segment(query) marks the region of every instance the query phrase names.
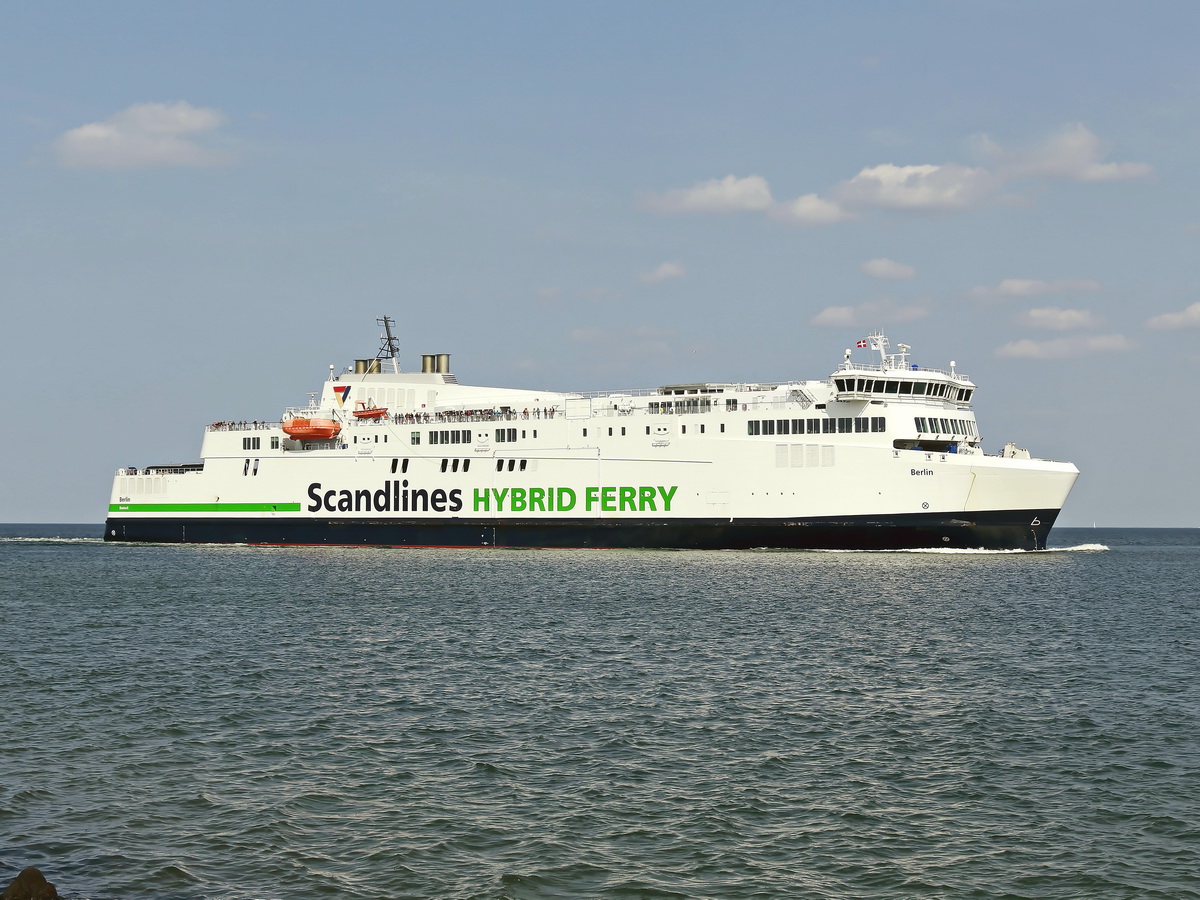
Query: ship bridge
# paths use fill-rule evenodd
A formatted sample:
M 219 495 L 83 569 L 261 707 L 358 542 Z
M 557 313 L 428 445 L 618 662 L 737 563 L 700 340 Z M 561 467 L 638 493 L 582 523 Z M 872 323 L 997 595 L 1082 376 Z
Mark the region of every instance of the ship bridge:
M 898 352 L 888 354 L 889 341 L 884 334 L 876 332 L 858 344 L 859 348 L 866 347 L 879 353 L 880 362 L 875 364 L 854 362 L 851 358 L 852 350 L 846 350 L 844 361 L 830 377 L 836 391 L 835 399 L 842 401 L 860 400 L 929 399 L 969 406 L 976 386 L 966 374 L 958 373 L 952 360 L 948 370 L 921 366 L 911 363 L 908 358 L 910 347 L 905 344 L 898 345 Z

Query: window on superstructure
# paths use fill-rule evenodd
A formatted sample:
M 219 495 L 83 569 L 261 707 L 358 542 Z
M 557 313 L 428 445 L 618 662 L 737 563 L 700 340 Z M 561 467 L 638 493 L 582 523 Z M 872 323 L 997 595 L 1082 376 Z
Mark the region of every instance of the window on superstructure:
M 509 459 L 507 462 L 507 470 L 510 472 L 514 471 L 515 467 L 515 459 Z
M 468 459 L 464 459 L 462 465 L 462 469 L 464 473 L 468 471 L 470 466 L 471 461 L 468 457 Z
M 891 380 L 886 382 L 885 389 L 885 394 L 897 394 L 899 389 L 899 382 Z
M 527 460 L 524 459 L 520 460 L 519 469 L 521 471 L 525 471 L 527 467 Z
M 852 429 L 852 425 L 853 419 L 846 417 L 839 417 L 837 420 L 837 427 L 838 433 L 850 433 Z
M 913 386 L 912 382 L 902 381 L 899 386 L 899 395 L 912 395 Z
M 705 424 L 700 424 L 699 429 L 701 434 L 705 434 L 706 428 Z
M 271 439 L 271 449 L 279 449 L 280 445 L 280 438 L 277 436 L 273 436 Z
M 814 418 L 809 418 L 807 421 L 807 432 L 810 434 L 820 433 L 820 419 Z
M 444 474 L 447 470 L 448 466 L 448 459 L 444 458 L 441 461 L 441 470 Z
M 409 460 L 410 459 L 406 458 L 402 460 L 401 471 L 403 473 L 407 473 L 409 465 Z
M 459 459 L 456 458 L 452 460 L 451 471 L 453 472 L 457 472 L 459 467 Z
M 411 432 L 410 437 L 410 445 L 420 445 L 421 441 L 421 432 Z
M 869 428 L 869 419 L 862 417 L 854 418 L 854 433 L 866 433 Z
M 720 427 L 720 433 L 725 433 L 725 424 L 721 422 Z
M 582 429 L 582 436 L 586 438 L 588 435 L 588 430 L 586 427 Z
M 727 411 L 736 411 L 738 407 L 738 402 L 736 398 L 726 398 L 726 407 Z
M 913 384 L 913 394 L 916 396 L 924 396 L 926 393 L 927 383 L 919 382 Z
M 259 459 L 254 459 L 253 463 L 252 472 L 253 476 L 257 476 L 259 468 L 259 463 L 260 463 Z
M 243 476 L 247 475 L 249 471 L 250 459 L 246 458 L 244 462 Z
M 499 472 L 503 471 L 504 465 L 504 460 L 500 459 L 497 459 L 496 464 L 496 471 Z
M 881 433 L 886 432 L 886 417 L 871 417 L 871 432 Z
M 821 433 L 826 434 L 836 432 L 836 423 L 834 418 L 826 418 L 821 421 Z
M 748 431 L 748 435 L 755 436 L 761 434 L 761 427 L 759 421 L 748 421 L 747 425 Z

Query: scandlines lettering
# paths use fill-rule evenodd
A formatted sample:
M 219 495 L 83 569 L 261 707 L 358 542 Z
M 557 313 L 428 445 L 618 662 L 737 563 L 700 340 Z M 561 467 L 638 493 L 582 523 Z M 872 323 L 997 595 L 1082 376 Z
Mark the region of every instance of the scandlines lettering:
M 606 485 L 577 489 L 565 487 L 474 488 L 472 509 L 475 513 L 566 512 L 576 510 L 587 512 L 670 512 L 679 486 L 628 486 Z M 309 484 L 307 511 L 311 513 L 327 512 L 456 513 L 463 509 L 462 489 L 437 489 L 411 488 L 408 480 L 387 480 L 379 489 L 326 489 L 320 481 Z
M 307 493 L 310 501 L 307 512 L 325 511 L 330 512 L 459 512 L 462 508 L 462 490 L 457 488 L 449 491 L 441 489 L 428 490 L 409 487 L 408 480 L 399 481 L 387 480 L 380 489 L 338 490 L 334 489 L 324 490 L 320 481 L 310 484 Z

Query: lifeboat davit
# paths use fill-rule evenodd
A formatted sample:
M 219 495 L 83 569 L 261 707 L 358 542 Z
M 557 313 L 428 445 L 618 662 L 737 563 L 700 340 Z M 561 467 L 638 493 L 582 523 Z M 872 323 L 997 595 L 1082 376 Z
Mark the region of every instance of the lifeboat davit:
M 326 440 L 334 438 L 339 434 L 341 426 L 338 422 L 328 419 L 295 418 L 283 423 L 282 428 L 285 433 L 294 438 L 312 440 Z
M 373 420 L 385 418 L 388 413 L 387 407 L 380 407 L 368 406 L 360 400 L 353 411 L 354 417 L 358 419 Z

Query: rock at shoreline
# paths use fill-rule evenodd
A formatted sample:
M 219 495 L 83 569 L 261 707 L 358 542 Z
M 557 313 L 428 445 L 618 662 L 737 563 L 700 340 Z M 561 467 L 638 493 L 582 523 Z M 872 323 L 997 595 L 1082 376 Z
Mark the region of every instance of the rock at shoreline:
M 30 866 L 22 870 L 18 875 L 0 895 L 0 900 L 59 900 L 59 896 L 53 884 L 49 883 L 36 867 Z

